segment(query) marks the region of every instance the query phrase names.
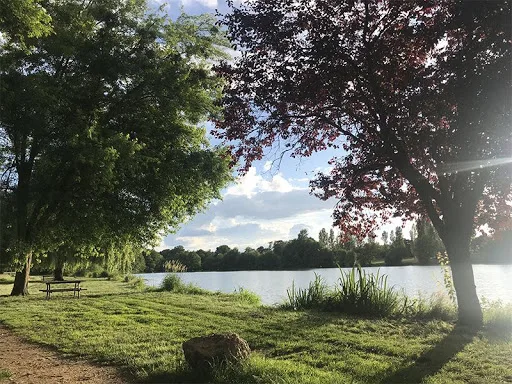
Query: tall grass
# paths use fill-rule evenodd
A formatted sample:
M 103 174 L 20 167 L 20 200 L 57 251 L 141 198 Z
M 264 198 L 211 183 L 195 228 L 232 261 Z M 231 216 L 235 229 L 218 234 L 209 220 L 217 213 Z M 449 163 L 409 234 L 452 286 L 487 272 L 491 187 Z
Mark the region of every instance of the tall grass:
M 315 279 L 304 289 L 296 288 L 294 282 L 287 292 L 287 301 L 283 304 L 283 308 L 290 308 L 295 310 L 316 309 L 359 315 L 382 317 L 397 316 L 404 316 L 424 319 L 431 318 L 437 318 L 451 321 L 455 316 L 455 308 L 444 297 L 437 295 L 426 299 L 421 297 L 413 299 L 407 297 L 402 291 L 398 291 L 388 284 L 387 275 L 366 273 L 360 266 L 353 268 L 349 271 L 345 271 L 340 268 L 340 276 L 335 286 L 331 290 L 319 275 L 315 274 Z
M 294 282 L 292 282 L 292 287 L 287 290 L 288 301 L 284 306 L 295 310 L 317 308 L 322 306 L 327 298 L 329 290 L 324 280 L 319 275 L 315 273 L 315 279 L 309 283 L 309 287 L 304 289 L 298 288 L 296 290 Z
M 339 282 L 335 287 L 334 295 L 329 298 L 329 305 L 332 309 L 354 314 L 359 314 L 383 316 L 388 316 L 400 310 L 402 302 L 402 295 L 387 284 L 387 275 L 380 275 L 380 271 L 375 274 L 368 273 L 359 266 L 347 272 L 340 269 L 340 275 Z
M 508 339 L 512 338 L 512 304 L 506 304 L 500 301 L 489 301 L 484 298 L 482 300 L 482 304 L 485 328 L 490 332 Z

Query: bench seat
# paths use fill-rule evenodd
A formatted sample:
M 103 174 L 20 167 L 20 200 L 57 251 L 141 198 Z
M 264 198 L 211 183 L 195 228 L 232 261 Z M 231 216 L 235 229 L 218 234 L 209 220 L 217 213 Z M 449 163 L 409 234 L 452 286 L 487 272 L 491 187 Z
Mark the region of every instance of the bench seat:
M 49 293 L 56 292 L 73 291 L 79 291 L 88 290 L 84 288 L 57 288 L 55 289 L 49 289 L 51 290 L 42 289 L 39 291 L 44 292 L 51 292 Z

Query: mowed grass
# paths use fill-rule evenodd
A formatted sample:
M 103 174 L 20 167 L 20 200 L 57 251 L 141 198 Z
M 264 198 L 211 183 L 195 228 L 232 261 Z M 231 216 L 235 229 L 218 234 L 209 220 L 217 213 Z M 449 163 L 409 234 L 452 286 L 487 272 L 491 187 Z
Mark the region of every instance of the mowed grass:
M 180 294 L 154 291 L 138 292 L 129 283 L 108 281 L 90 280 L 82 285 L 89 289 L 80 300 L 61 293 L 48 301 L 38 294 L 27 298 L 0 298 L 0 321 L 27 339 L 53 347 L 64 353 L 118 366 L 130 374 L 134 381 L 179 383 L 204 381 L 198 374 L 189 370 L 184 360 L 181 346 L 182 342 L 192 337 L 222 332 L 235 332 L 248 341 L 253 351 L 250 359 L 240 368 L 229 368 L 218 372 L 209 382 L 244 383 L 494 383 L 512 382 L 512 342 L 509 335 L 476 332 L 441 321 L 420 322 L 401 319 L 368 319 L 321 312 L 303 312 L 256 306 L 245 301 L 238 295 L 212 294 Z

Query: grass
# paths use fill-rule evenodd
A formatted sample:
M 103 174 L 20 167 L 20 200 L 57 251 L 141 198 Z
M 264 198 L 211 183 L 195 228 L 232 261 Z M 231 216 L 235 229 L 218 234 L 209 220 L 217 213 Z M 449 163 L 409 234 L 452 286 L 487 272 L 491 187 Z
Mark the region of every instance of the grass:
M 35 342 L 51 346 L 63 353 L 115 365 L 129 372 L 136 381 L 180 383 L 207 381 L 187 367 L 181 348 L 182 342 L 192 337 L 222 332 L 235 332 L 248 341 L 254 354 L 241 366 L 229 366 L 216 370 L 213 377 L 206 380 L 215 383 L 392 383 L 491 383 L 506 382 L 512 380 L 512 342 L 508 334 L 481 332 L 476 333 L 441 320 L 421 321 L 402 318 L 369 319 L 326 312 L 286 310 L 259 306 L 241 298 L 246 294 L 207 293 L 194 295 L 164 291 L 148 290 L 141 292 L 127 282 L 100 280 L 87 280 L 83 284 L 89 291 L 79 300 L 63 294 L 46 301 L 39 293 L 26 298 L 0 297 L 0 321 L 23 337 Z
M 405 317 L 419 319 L 432 319 L 453 320 L 457 317 L 455 308 L 443 295 L 435 295 L 429 298 L 420 297 L 412 299 L 407 297 L 402 291 L 398 291 L 387 284 L 387 276 L 385 275 L 367 273 L 359 267 L 354 267 L 349 271 L 345 271 L 340 268 L 340 276 L 339 281 L 332 290 L 319 275 L 315 274 L 315 278 L 306 289 L 295 288 L 293 282 L 291 288 L 286 291 L 288 299 L 282 307 L 286 309 L 302 310 L 313 309 L 374 317 Z
M 0 382 L 6 380 L 8 380 L 12 375 L 8 370 L 0 368 Z

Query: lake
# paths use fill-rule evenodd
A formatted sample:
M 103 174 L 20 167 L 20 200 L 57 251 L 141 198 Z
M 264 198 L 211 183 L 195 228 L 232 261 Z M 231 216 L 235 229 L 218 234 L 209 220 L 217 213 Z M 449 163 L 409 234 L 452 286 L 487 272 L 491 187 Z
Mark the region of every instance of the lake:
M 191 283 L 208 290 L 230 293 L 242 287 L 258 294 L 264 304 L 271 305 L 281 303 L 286 299 L 286 291 L 294 281 L 295 287 L 304 288 L 313 280 L 316 273 L 322 277 L 331 288 L 339 280 L 339 268 L 325 268 L 323 269 L 272 271 L 241 271 L 219 272 L 187 272 L 178 274 L 184 282 Z M 444 291 L 442 270 L 440 266 L 401 266 L 399 267 L 370 267 L 364 268 L 367 272 L 384 274 L 388 275 L 388 284 L 404 290 L 408 296 L 416 296 L 420 293 L 425 296 Z M 512 303 L 512 265 L 473 265 L 478 296 L 482 298 Z M 167 273 L 137 274 L 150 286 L 159 286 Z

